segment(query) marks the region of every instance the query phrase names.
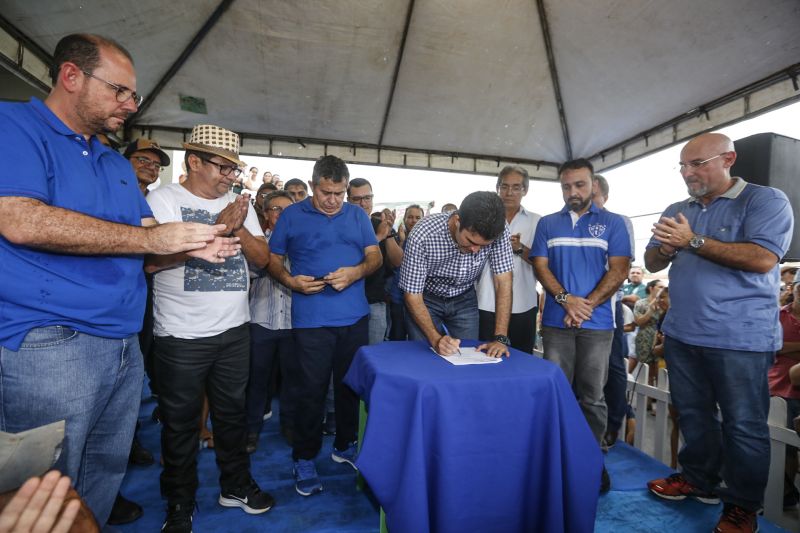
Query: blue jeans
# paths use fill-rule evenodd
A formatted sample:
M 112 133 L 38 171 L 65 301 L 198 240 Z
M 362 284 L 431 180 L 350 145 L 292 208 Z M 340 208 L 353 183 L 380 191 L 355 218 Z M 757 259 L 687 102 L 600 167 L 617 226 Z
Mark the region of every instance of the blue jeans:
M 369 344 L 372 345 L 380 343 L 384 341 L 386 337 L 388 327 L 387 312 L 387 308 L 386 303 L 383 302 L 369 303 L 370 310 L 369 321 Z
M 77 332 L 62 325 L 30 329 L 18 352 L 0 346 L 0 430 L 16 433 L 60 420 L 67 420 L 63 448 L 53 467 L 72 478 L 76 490 L 93 512 L 99 524 L 105 524 L 125 473 L 139 407 L 143 377 L 143 362 L 136 334 L 124 339 L 103 338 Z
M 472 288 L 462 294 L 451 298 L 440 297 L 427 293 L 423 293 L 423 299 L 435 328 L 443 334 L 442 323 L 444 323 L 453 338 L 477 340 L 479 335 L 479 316 L 476 291 Z M 409 340 L 421 340 L 427 342 L 427 338 L 415 322 L 410 312 L 406 312 L 406 325 Z
M 767 422 L 769 403 L 767 373 L 774 360 L 774 352 L 750 352 L 703 347 L 686 344 L 668 336 L 665 340 L 665 356 L 669 372 L 672 401 L 679 413 L 678 421 L 685 443 L 678 456 L 685 477 L 693 484 L 704 490 L 718 492 L 722 500 L 752 510 L 760 508 L 767 482 L 770 459 L 770 440 Z

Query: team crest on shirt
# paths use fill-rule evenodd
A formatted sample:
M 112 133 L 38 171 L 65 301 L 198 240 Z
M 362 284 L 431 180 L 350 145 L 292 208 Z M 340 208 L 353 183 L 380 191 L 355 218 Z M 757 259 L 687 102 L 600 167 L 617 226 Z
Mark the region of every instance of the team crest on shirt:
M 597 223 L 595 224 L 591 224 L 587 227 L 589 232 L 593 237 L 598 238 L 603 235 L 606 229 L 606 225 Z

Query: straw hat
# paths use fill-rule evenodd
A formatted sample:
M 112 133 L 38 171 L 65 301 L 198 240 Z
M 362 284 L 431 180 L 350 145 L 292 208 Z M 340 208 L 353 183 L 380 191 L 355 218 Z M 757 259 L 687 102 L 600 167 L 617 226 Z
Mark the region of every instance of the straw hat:
M 129 160 L 134 152 L 141 151 L 149 151 L 155 153 L 159 158 L 161 167 L 165 167 L 170 165 L 170 157 L 161 148 L 157 142 L 146 138 L 140 138 L 135 141 L 130 143 L 126 148 L 124 152 L 124 157 Z
M 239 155 L 239 135 L 232 131 L 214 125 L 202 124 L 194 126 L 190 138 L 188 142 L 183 143 L 183 147 L 187 150 L 212 154 L 222 157 L 234 163 L 240 167 L 245 167 L 246 163 L 238 159 Z

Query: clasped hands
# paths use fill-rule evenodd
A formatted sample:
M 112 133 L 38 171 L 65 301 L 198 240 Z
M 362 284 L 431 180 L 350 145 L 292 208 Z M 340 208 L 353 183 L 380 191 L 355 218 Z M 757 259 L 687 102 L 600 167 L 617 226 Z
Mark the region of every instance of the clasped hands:
M 580 328 L 583 322 L 591 319 L 593 310 L 595 306 L 591 300 L 571 294 L 567 298 L 566 302 L 562 306 L 565 311 L 564 323 L 566 327 L 571 327 Z
M 652 232 L 656 240 L 660 242 L 663 253 L 669 255 L 680 249 L 684 248 L 689 245 L 690 241 L 695 235 L 687 219 L 680 211 L 675 217 L 661 217 L 658 222 L 654 223 Z

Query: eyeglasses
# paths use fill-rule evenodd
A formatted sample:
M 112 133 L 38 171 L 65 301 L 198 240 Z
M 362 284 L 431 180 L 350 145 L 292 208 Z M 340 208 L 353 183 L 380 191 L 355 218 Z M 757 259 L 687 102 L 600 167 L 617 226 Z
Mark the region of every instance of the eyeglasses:
M 283 212 L 284 208 L 280 206 L 271 206 L 273 207 L 268 207 L 264 209 L 267 211 L 271 211 L 277 213 Z
M 242 169 L 235 165 L 226 165 L 220 164 L 205 158 L 198 156 L 201 160 L 205 162 L 213 165 L 217 167 L 221 175 L 226 177 L 232 174 L 235 177 L 239 177 L 242 173 Z
M 681 172 L 686 170 L 690 168 L 692 169 L 696 169 L 702 166 L 711 161 L 720 157 L 726 153 L 721 153 L 719 154 L 704 160 L 695 160 L 687 162 L 679 162 L 677 167 Z
M 137 156 L 132 158 L 133 160 L 137 161 L 140 165 L 152 168 L 158 172 L 162 169 L 160 162 L 154 161 L 148 158 L 141 156 Z
M 519 193 L 524 190 L 523 186 L 519 184 L 515 184 L 510 186 L 507 184 L 502 184 L 497 188 L 501 191 L 504 192 L 508 192 L 509 190 L 515 194 Z
M 366 194 L 368 195 L 358 196 L 350 196 L 349 195 L 348 200 L 353 203 L 360 203 L 363 201 L 372 201 L 374 197 L 374 194 Z
M 134 103 L 138 108 L 142 103 L 144 97 L 138 94 L 130 88 L 112 83 L 96 76 L 91 73 L 81 69 L 82 72 L 87 76 L 102 82 L 112 88 L 116 91 L 116 99 L 119 103 L 123 103 L 132 98 Z

